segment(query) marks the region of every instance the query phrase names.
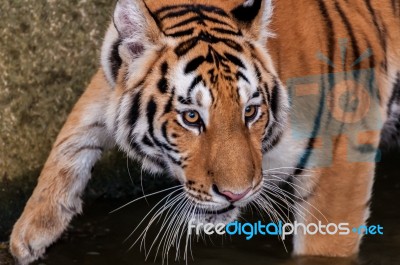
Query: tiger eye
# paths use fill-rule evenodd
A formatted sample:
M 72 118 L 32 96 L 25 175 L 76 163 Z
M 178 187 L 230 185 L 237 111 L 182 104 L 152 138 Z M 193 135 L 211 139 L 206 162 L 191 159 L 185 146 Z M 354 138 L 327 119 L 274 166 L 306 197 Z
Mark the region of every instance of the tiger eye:
M 251 106 L 246 107 L 245 112 L 245 117 L 248 121 L 248 119 L 253 119 L 255 116 L 257 112 L 257 107 L 253 105 Z
M 198 124 L 200 121 L 200 116 L 198 112 L 196 111 L 186 111 L 185 113 L 184 111 L 183 117 L 185 121 L 186 122 L 190 124 Z

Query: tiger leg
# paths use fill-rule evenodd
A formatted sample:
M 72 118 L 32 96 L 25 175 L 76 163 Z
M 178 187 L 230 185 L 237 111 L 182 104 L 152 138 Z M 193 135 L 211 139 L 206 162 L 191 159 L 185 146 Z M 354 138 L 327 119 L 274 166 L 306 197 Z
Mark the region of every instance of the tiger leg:
M 347 257 L 352 256 L 358 252 L 362 235 L 352 231 L 353 228 L 357 228 L 365 224 L 369 214 L 369 205 L 373 183 L 375 167 L 375 156 L 379 143 L 379 132 L 371 131 L 367 131 L 359 134 L 357 138 L 358 143 L 350 143 L 348 136 L 339 136 L 334 140 L 336 144 L 333 151 L 332 166 L 315 170 L 313 174 L 316 174 L 312 192 L 304 201 L 298 201 L 296 207 L 304 214 L 296 216 L 297 221 L 307 224 L 321 222 L 322 226 L 331 223 L 337 224 L 344 223 L 348 223 L 349 232 L 341 236 L 338 232 L 332 235 L 318 233 L 313 235 L 300 233 L 294 238 L 294 255 L 301 255 Z M 361 152 L 369 152 L 369 158 L 362 161 L 353 161 L 349 152 L 356 146 L 368 146 L 371 150 L 364 150 Z M 332 233 L 335 229 L 331 227 L 330 230 Z
M 321 127 L 326 129 L 317 136 L 310 160 L 311 164 L 317 164 L 310 171 L 306 170 L 303 174 L 311 174 L 311 181 L 305 186 L 308 190 L 306 196 L 297 196 L 296 208 L 303 212 L 303 216 L 297 214 L 296 218 L 299 222 L 308 223 L 317 223 L 321 221 L 321 225 L 347 223 L 348 230 L 344 234 L 339 231 L 333 235 L 318 233 L 314 235 L 300 233 L 294 237 L 294 255 L 307 255 L 345 257 L 352 256 L 358 253 L 363 234 L 365 229 L 357 229 L 366 224 L 369 214 L 369 205 L 372 193 L 372 189 L 375 172 L 375 165 L 376 157 L 379 157 L 379 146 L 381 138 L 386 136 L 382 132 L 385 128 L 384 124 L 388 121 L 388 106 L 396 93 L 399 81 L 389 77 L 396 74 L 382 74 L 382 69 L 375 70 L 375 83 L 370 88 L 359 85 L 355 91 L 350 85 L 346 85 L 344 91 L 338 84 L 333 91 L 336 99 L 343 96 L 342 92 L 350 93 L 358 102 L 357 108 L 344 110 L 345 105 L 325 103 L 337 123 L 341 125 L 336 127 L 327 123 L 322 123 Z M 301 177 L 294 179 L 297 185 L 302 186 Z M 359 84 L 365 84 L 362 78 L 358 78 Z M 397 69 L 388 71 L 397 74 Z M 393 66 L 392 61 L 389 65 Z M 330 134 L 333 130 L 334 134 Z
M 11 252 L 20 264 L 27 264 L 41 257 L 47 247 L 59 237 L 66 228 L 73 216 L 83 210 L 80 196 L 90 178 L 92 166 L 100 157 L 103 151 L 111 142 L 105 126 L 105 108 L 111 91 L 100 70 L 94 77 L 87 89 L 75 106 L 58 136 L 39 178 L 38 183 L 21 216 L 14 226 L 10 240 L 10 248 Z

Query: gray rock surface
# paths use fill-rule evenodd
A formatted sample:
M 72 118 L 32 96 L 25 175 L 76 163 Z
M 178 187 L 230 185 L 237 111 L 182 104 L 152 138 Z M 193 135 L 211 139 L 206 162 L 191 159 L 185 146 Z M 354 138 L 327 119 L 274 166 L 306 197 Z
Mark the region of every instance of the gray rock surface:
M 111 0 L 70 0 L 66 1 L 44 0 L 1 0 L 0 5 L 0 153 L 0 241 L 7 240 L 12 225 L 20 213 L 35 184 L 41 169 L 50 151 L 53 142 L 72 107 L 84 90 L 99 66 L 99 54 L 104 34 L 110 20 L 115 1 Z M 127 170 L 127 157 L 114 151 L 106 154 L 104 158 L 96 167 L 92 179 L 86 192 L 86 197 L 119 197 L 140 192 L 140 173 L 133 162 L 129 162 L 131 170 Z M 154 178 L 146 178 L 144 185 L 149 190 L 153 188 Z M 128 174 L 132 176 L 133 185 Z

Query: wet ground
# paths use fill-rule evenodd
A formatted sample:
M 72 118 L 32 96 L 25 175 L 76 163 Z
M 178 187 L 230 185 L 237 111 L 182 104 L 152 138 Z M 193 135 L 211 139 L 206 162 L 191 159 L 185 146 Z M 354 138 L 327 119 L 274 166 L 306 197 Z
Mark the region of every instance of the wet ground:
M 398 226 L 400 222 L 400 169 L 399 171 L 400 154 L 384 155 L 384 160 L 377 169 L 377 176 L 372 204 L 372 215 L 370 219 L 370 224 L 381 224 L 384 228 L 384 236 L 366 236 L 363 242 L 359 258 L 350 260 L 341 259 L 308 258 L 294 259 L 286 252 L 282 242 L 272 237 L 256 237 L 249 241 L 241 237 L 208 239 L 205 243 L 201 240 L 192 244 L 194 261 L 190 258 L 189 264 L 196 265 L 205 264 L 210 265 L 228 264 L 233 265 L 237 264 L 308 265 L 331 265 L 359 265 L 395 265 L 400 264 L 400 230 Z M 147 199 L 148 203 L 144 200 L 134 203 L 115 213 L 109 213 L 130 199 L 116 201 L 112 200 L 99 200 L 87 203 L 84 215 L 79 217 L 74 220 L 68 232 L 53 246 L 49 249 L 44 260 L 38 261 L 35 265 L 55 265 L 88 264 L 92 265 L 161 264 L 160 258 L 154 262 L 154 251 L 150 255 L 148 261 L 145 261 L 145 252 L 137 245 L 130 249 L 133 239 L 123 241 L 139 223 L 145 215 L 162 196 Z M 6 245 L 0 245 L 0 264 L 13 264 L 5 252 Z M 148 236 L 148 247 L 159 231 L 153 229 Z M 186 264 L 182 260 L 178 262 L 174 261 L 175 255 L 170 255 L 168 264 Z M 290 243 L 286 242 L 287 246 L 290 252 Z

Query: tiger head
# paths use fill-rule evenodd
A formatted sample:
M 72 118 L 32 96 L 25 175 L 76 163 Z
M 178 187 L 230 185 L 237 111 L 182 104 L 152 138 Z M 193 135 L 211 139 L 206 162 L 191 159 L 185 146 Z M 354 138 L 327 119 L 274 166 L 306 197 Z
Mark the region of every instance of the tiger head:
M 193 213 L 201 220 L 212 222 L 229 222 L 237 216 L 240 209 L 258 196 L 263 183 L 262 157 L 278 140 L 284 128 L 287 110 L 287 97 L 286 92 L 277 76 L 266 48 L 266 41 L 270 34 L 267 28 L 272 9 L 270 1 L 232 0 L 217 1 L 199 0 L 190 1 L 186 0 L 120 0 L 116 6 L 112 24 L 108 30 L 102 50 L 102 67 L 108 81 L 114 90 L 112 103 L 108 110 L 108 127 L 113 131 L 118 145 L 130 156 L 141 161 L 144 168 L 151 172 L 166 171 L 182 183 L 185 199 L 191 203 Z

